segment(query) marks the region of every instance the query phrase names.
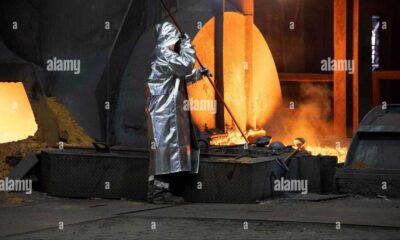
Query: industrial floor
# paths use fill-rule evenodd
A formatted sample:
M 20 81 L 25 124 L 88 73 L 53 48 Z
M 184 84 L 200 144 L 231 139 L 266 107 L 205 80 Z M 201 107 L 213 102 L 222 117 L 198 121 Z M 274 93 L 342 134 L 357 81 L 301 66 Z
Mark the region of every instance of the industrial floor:
M 335 196 L 329 197 L 311 194 L 306 197 L 299 195 L 288 198 L 267 200 L 258 204 L 195 204 L 189 203 L 177 206 L 167 205 L 154 205 L 146 203 L 123 200 L 83 199 L 71 199 L 51 197 L 41 193 L 35 192 L 31 195 L 27 196 L 23 194 L 9 193 L 5 196 L 1 196 L 0 207 L 0 239 L 47 239 L 51 240 L 60 239 L 181 239 L 335 239 L 400 239 L 400 199 L 377 198 L 371 199 L 358 196 Z

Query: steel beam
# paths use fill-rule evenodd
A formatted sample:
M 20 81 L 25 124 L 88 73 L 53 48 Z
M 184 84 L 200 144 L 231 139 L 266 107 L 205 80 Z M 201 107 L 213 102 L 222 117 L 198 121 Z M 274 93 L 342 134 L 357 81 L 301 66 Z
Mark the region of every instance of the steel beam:
M 339 137 L 343 138 L 346 137 L 346 76 L 347 72 L 342 70 L 335 69 L 334 72 L 334 134 Z M 346 60 L 346 0 L 334 0 L 334 60 Z
M 248 128 L 257 128 L 256 118 L 256 112 L 253 99 L 254 93 L 254 88 L 253 75 L 253 36 L 254 14 L 254 4 L 253 0 L 242 0 L 241 5 L 242 9 L 240 10 L 244 13 L 245 17 L 245 64 L 246 70 L 245 75 L 245 79 L 248 88 L 247 91 L 248 96 L 247 106 L 248 116 L 251 116 L 250 122 L 246 123 Z
M 215 19 L 215 74 L 214 72 L 217 90 L 222 94 L 222 98 L 224 93 L 224 85 L 223 83 L 224 77 L 223 70 L 224 72 L 223 63 L 224 65 L 223 57 L 224 53 L 223 48 L 224 18 L 225 0 L 215 0 L 214 3 L 214 10 L 213 8 Z M 224 114 L 224 105 L 221 100 L 217 99 L 217 111 L 215 120 L 217 121 L 215 125 L 217 129 L 224 131 L 225 127 Z
M 358 67 L 358 62 L 359 54 L 358 56 L 359 46 L 359 0 L 353 0 L 353 58 L 354 62 L 353 83 L 353 133 L 355 132 L 358 127 L 359 117 L 359 96 L 358 92 L 359 90 L 358 84 L 359 80 Z

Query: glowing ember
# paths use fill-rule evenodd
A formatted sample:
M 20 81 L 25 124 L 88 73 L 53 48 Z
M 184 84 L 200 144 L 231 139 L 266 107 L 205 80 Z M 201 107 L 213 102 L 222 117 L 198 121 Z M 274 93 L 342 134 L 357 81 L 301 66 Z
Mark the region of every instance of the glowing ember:
M 305 149 L 313 154 L 311 155 L 318 155 L 333 156 L 337 156 L 338 160 L 338 163 L 343 163 L 345 160 L 346 155 L 348 150 L 348 148 L 346 147 L 337 148 L 324 146 L 325 147 L 317 146 L 310 146 L 306 145 Z
M 321 147 L 320 136 L 333 136 L 331 117 L 332 110 L 330 106 L 331 100 L 331 90 L 325 86 L 317 87 L 312 85 L 302 84 L 299 90 L 302 101 L 297 103 L 293 109 L 288 109 L 289 103 L 282 104 L 281 88 L 275 64 L 271 52 L 265 39 L 257 27 L 253 25 L 252 50 L 252 81 L 247 80 L 246 57 L 247 50 L 246 37 L 245 16 L 238 13 L 224 12 L 224 57 L 223 70 L 224 99 L 243 130 L 247 130 L 245 134 L 250 142 L 254 142 L 259 137 L 266 135 L 266 131 L 253 129 L 267 129 L 269 135 L 273 136 L 274 140 L 279 140 L 286 144 L 291 145 L 294 138 L 299 137 L 304 137 L 307 143 L 305 148 L 314 155 L 333 155 L 338 157 L 339 162 L 343 162 L 347 151 L 346 147 L 338 148 L 326 146 Z M 205 24 L 193 40 L 198 57 L 214 73 L 215 27 L 215 19 L 213 18 Z M 225 126 L 229 129 L 225 134 L 211 136 L 211 145 L 229 145 L 244 144 L 245 142 L 239 131 L 237 131 L 229 114 L 225 110 L 224 117 Z M 201 81 L 189 87 L 188 92 L 191 99 L 214 101 L 216 97 L 214 90 L 207 81 Z M 191 111 L 192 119 L 200 131 L 215 128 L 215 111 Z M 334 140 L 328 142 L 338 142 Z
M 239 131 L 231 130 L 229 130 L 228 133 L 224 134 L 214 135 L 211 137 L 211 141 L 210 144 L 213 145 L 233 145 L 242 144 L 246 143 Z M 266 135 L 266 131 L 264 130 L 249 130 L 245 132 L 245 134 L 246 138 L 250 141 L 248 142 L 253 142 L 258 138 Z
M 0 143 L 15 141 L 25 139 L 29 136 L 34 135 L 38 128 L 36 123 L 34 117 L 28 98 L 23 85 L 21 82 L 16 83 L 0 83 Z

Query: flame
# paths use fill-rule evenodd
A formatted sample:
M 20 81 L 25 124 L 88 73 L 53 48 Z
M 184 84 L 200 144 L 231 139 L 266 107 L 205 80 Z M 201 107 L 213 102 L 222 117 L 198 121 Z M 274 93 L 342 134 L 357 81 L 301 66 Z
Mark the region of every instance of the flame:
M 238 13 L 224 12 L 224 78 L 223 82 L 224 88 L 224 99 L 241 127 L 245 132 L 246 138 L 252 138 L 249 142 L 253 142 L 258 137 L 266 135 L 266 130 L 275 139 L 291 145 L 294 138 L 299 137 L 305 138 L 307 142 L 307 149 L 315 155 L 321 154 L 338 156 L 339 162 L 343 162 L 348 148 L 343 144 L 341 148 L 331 147 L 338 141 L 344 143 L 343 140 L 334 139 L 328 144 L 320 142 L 321 137 L 332 136 L 331 102 L 331 91 L 327 86 L 317 87 L 309 85 L 303 85 L 299 90 L 302 99 L 307 99 L 300 103 L 296 103 L 295 110 L 289 110 L 288 103 L 282 103 L 282 98 L 280 84 L 275 64 L 270 50 L 266 41 L 257 27 L 253 26 L 252 44 L 246 43 L 246 17 Z M 198 56 L 209 69 L 214 73 L 215 27 L 215 19 L 213 18 L 206 23 L 195 37 L 193 41 Z M 232 145 L 245 143 L 244 139 L 233 123 L 229 114 L 225 110 L 224 117 L 226 128 L 226 133 L 212 136 L 211 145 Z M 206 79 L 188 87 L 189 98 L 214 101 L 216 97 L 214 90 Z M 215 128 L 215 114 L 211 111 L 191 111 L 192 119 L 200 131 Z M 246 51 L 248 46 L 252 46 L 252 81 L 246 80 Z
M 239 131 L 230 129 L 226 134 L 219 134 L 211 136 L 211 139 L 210 144 L 213 145 L 233 145 L 244 144 L 245 140 L 244 139 Z M 249 142 L 253 142 L 258 138 L 266 135 L 266 131 L 262 129 L 258 130 L 256 130 L 250 129 L 244 133 Z
M 293 109 L 286 107 L 277 113 L 272 121 L 268 125 L 269 131 L 274 138 L 280 140 L 286 144 L 292 144 L 293 139 L 297 137 L 303 137 L 306 141 L 306 149 L 314 155 L 324 155 L 337 156 L 339 163 L 344 162 L 347 151 L 347 139 L 342 139 L 335 136 L 333 131 L 331 102 L 332 100 L 332 91 L 328 85 L 320 84 L 302 84 L 298 90 L 299 96 L 302 102 L 295 102 Z M 290 102 L 285 102 L 283 105 L 289 106 Z
M 306 146 L 305 149 L 310 152 L 314 155 L 334 156 L 337 156 L 338 160 L 338 163 L 344 163 L 345 161 L 345 159 L 348 149 L 347 147 L 343 147 L 337 148 L 326 146 L 316 146 L 310 145 L 312 146 Z
M 2 82 L 0 85 L 0 143 L 15 141 L 25 139 L 30 135 L 34 135 L 38 128 L 32 111 L 31 106 L 26 93 L 23 85 L 21 82 L 15 83 L 8 83 Z

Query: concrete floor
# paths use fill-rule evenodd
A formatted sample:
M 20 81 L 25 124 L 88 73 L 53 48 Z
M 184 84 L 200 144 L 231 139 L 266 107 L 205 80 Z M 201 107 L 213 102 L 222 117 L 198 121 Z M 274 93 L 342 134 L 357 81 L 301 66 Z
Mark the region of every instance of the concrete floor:
M 7 239 L 151 239 L 330 239 L 399 239 L 400 233 L 400 200 L 384 199 L 371 199 L 354 196 L 337 199 L 318 201 L 319 196 L 312 196 L 305 199 L 295 197 L 288 199 L 277 199 L 265 201 L 259 204 L 186 204 L 177 206 L 165 205 L 154 205 L 145 203 L 121 200 L 87 199 L 70 199 L 50 197 L 36 192 L 32 196 L 10 193 L 8 198 L 22 198 L 19 202 L 3 201 L 0 205 L 0 239 Z M 339 221 L 341 227 L 337 230 Z

